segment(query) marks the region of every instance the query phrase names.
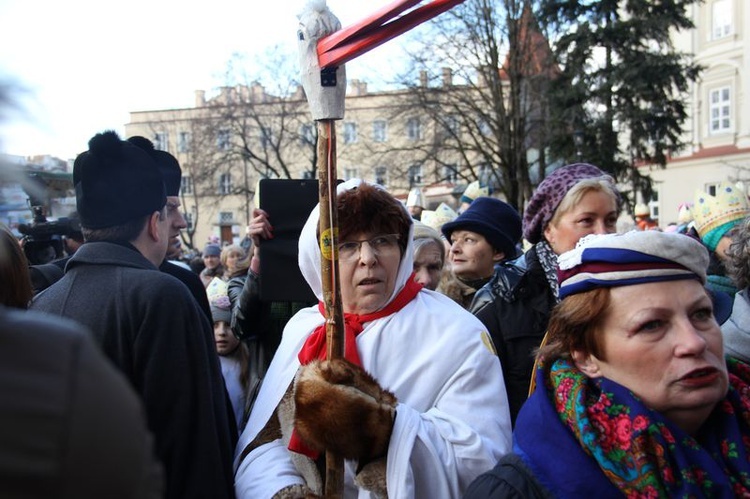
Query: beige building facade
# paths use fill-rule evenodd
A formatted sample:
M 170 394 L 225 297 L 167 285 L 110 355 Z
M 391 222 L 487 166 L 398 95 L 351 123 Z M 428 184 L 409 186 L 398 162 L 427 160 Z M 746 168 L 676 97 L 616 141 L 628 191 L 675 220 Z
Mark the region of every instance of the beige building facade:
M 723 181 L 742 184 L 746 193 L 750 193 L 750 5 L 744 0 L 706 0 L 690 7 L 696 30 L 681 33 L 675 37 L 676 48 L 683 52 L 694 54 L 696 62 L 705 67 L 699 80 L 692 86 L 690 96 L 690 116 L 686 122 L 684 139 L 687 147 L 671 157 L 665 169 L 651 168 L 650 175 L 654 182 L 656 197 L 649 202 L 653 217 L 657 218 L 662 228 L 677 220 L 678 206 L 686 202 L 693 203 L 696 189 L 714 194 L 717 186 Z
M 130 112 L 130 122 L 125 126 L 126 137 L 140 135 L 151 139 L 157 149 L 169 151 L 179 160 L 183 171 L 181 195 L 183 207 L 192 233 L 188 246 L 201 250 L 209 238 L 217 237 L 223 242 L 237 242 L 243 237 L 255 203 L 256 185 L 261 178 L 317 179 L 315 140 L 317 129 L 309 114 L 309 108 L 300 87 L 291 97 L 282 99 L 268 94 L 260 84 L 222 88 L 218 95 L 207 99 L 204 91 L 197 91 L 194 108 Z M 369 92 L 365 82 L 353 79 L 348 83 L 345 118 L 336 122 L 337 172 L 340 179 L 357 177 L 383 185 L 396 196 L 405 200 L 411 187 L 422 187 L 429 209 L 444 201 L 454 207 L 466 182 L 457 175 L 466 158 L 448 157 L 452 151 L 440 152 L 439 161 L 427 161 L 416 152 L 441 139 L 439 126 L 410 104 L 411 94 L 405 90 Z M 442 86 L 451 86 L 451 74 L 442 74 Z

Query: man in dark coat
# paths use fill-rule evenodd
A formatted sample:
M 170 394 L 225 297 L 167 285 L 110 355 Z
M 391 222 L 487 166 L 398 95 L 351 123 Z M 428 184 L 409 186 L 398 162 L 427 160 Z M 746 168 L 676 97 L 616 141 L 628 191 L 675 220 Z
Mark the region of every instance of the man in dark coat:
M 230 417 L 225 403 L 223 382 L 210 324 L 186 287 L 178 279 L 157 270 L 165 256 L 170 234 L 170 223 L 166 213 L 165 185 L 156 163 L 145 151 L 121 139 L 112 131 L 91 138 L 89 150 L 76 157 L 73 176 L 77 205 L 86 242 L 69 261 L 63 278 L 36 297 L 31 308 L 72 318 L 88 327 L 105 353 L 125 375 L 143 399 L 150 430 L 155 434 L 157 456 L 163 461 L 166 474 L 166 498 L 233 498 L 232 456 L 234 443 L 231 437 Z
M 153 143 L 147 138 L 140 136 L 135 136 L 127 139 L 131 143 L 145 150 L 156 161 L 163 178 L 166 192 L 167 208 L 167 217 L 170 223 L 170 233 L 167 254 L 164 260 L 159 266 L 159 270 L 175 277 L 186 285 L 209 320 L 209 322 L 213 322 L 205 288 L 199 277 L 192 271 L 170 262 L 168 258 L 171 250 L 179 247 L 179 235 L 181 230 L 187 227 L 187 223 L 180 209 L 181 202 L 179 195 L 181 184 L 181 168 L 176 158 L 168 152 L 155 149 Z

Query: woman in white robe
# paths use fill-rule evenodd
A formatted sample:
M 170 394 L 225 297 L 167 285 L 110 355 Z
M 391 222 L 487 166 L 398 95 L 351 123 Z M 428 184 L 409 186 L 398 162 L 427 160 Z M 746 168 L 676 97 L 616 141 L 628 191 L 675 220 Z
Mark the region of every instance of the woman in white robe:
M 485 328 L 482 323 L 446 296 L 420 288 L 409 302 L 393 314 L 364 323 L 363 331 L 356 336 L 356 349 L 363 368 L 397 398 L 386 455 L 379 461 L 383 473 L 372 482 L 372 477 L 362 476 L 369 468 L 359 469 L 357 461 L 346 461 L 344 497 L 376 497 L 386 495 L 390 497 L 460 497 L 468 485 L 478 474 L 491 468 L 511 447 L 511 427 L 501 367 Z M 303 497 L 305 492 L 322 493 L 322 484 L 310 459 L 288 449 L 290 421 L 282 416 L 280 404 L 300 368 L 299 353 L 314 330 L 325 321 L 318 306 L 299 311 L 287 324 L 281 344 L 266 375 L 252 413 L 238 444 L 235 461 L 236 475 L 235 487 L 238 498 Z M 303 274 L 318 298 L 322 300 L 320 257 L 317 235 L 319 212 L 316 206 L 304 227 L 299 241 L 299 263 Z M 394 283 L 383 297 L 383 310 L 413 281 L 413 223 L 400 202 L 387 195 L 406 214 L 404 246 L 388 280 Z M 380 234 L 377 220 L 368 220 L 368 232 L 355 232 L 367 237 L 357 240 L 360 261 L 353 265 L 362 265 L 363 254 L 377 254 L 371 245 L 364 251 L 364 242 Z M 344 312 L 348 314 L 347 297 L 353 293 L 346 263 L 339 261 Z M 344 192 L 356 196 L 368 189 L 358 180 L 351 180 L 338 186 L 339 203 Z M 269 429 L 277 416 L 280 421 L 282 438 L 268 440 Z M 331 420 L 318 423 L 338 429 L 347 422 Z M 339 232 L 346 237 L 348 228 L 342 225 Z M 382 263 L 372 262 L 374 268 Z

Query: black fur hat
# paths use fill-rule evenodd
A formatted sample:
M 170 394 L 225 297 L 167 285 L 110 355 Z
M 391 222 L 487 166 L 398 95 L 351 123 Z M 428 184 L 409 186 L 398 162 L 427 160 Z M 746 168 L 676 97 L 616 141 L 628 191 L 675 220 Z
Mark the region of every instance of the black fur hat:
M 146 152 L 131 143 L 124 141 L 113 131 L 105 131 L 94 136 L 89 142 L 89 150 L 78 155 L 74 162 L 73 180 L 76 192 L 76 203 L 82 226 L 89 229 L 100 229 L 123 224 L 162 209 L 166 203 L 164 182 L 156 161 Z
M 139 136 L 134 136 L 127 139 L 127 141 L 139 147 L 147 152 L 156 160 L 162 175 L 165 185 L 167 196 L 179 196 L 179 192 L 181 184 L 181 168 L 176 158 L 168 152 L 155 149 L 153 142 L 145 137 Z

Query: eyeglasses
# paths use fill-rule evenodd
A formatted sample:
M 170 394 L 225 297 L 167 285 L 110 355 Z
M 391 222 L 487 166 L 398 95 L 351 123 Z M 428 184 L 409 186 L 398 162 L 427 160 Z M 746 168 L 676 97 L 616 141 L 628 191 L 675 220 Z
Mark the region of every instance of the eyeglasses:
M 398 241 L 401 236 L 398 234 L 380 234 L 368 239 L 353 241 L 346 241 L 339 243 L 338 248 L 339 259 L 342 261 L 351 261 L 355 260 L 359 257 L 361 250 L 361 245 L 366 242 L 375 256 L 379 257 L 388 256 L 399 251 Z

